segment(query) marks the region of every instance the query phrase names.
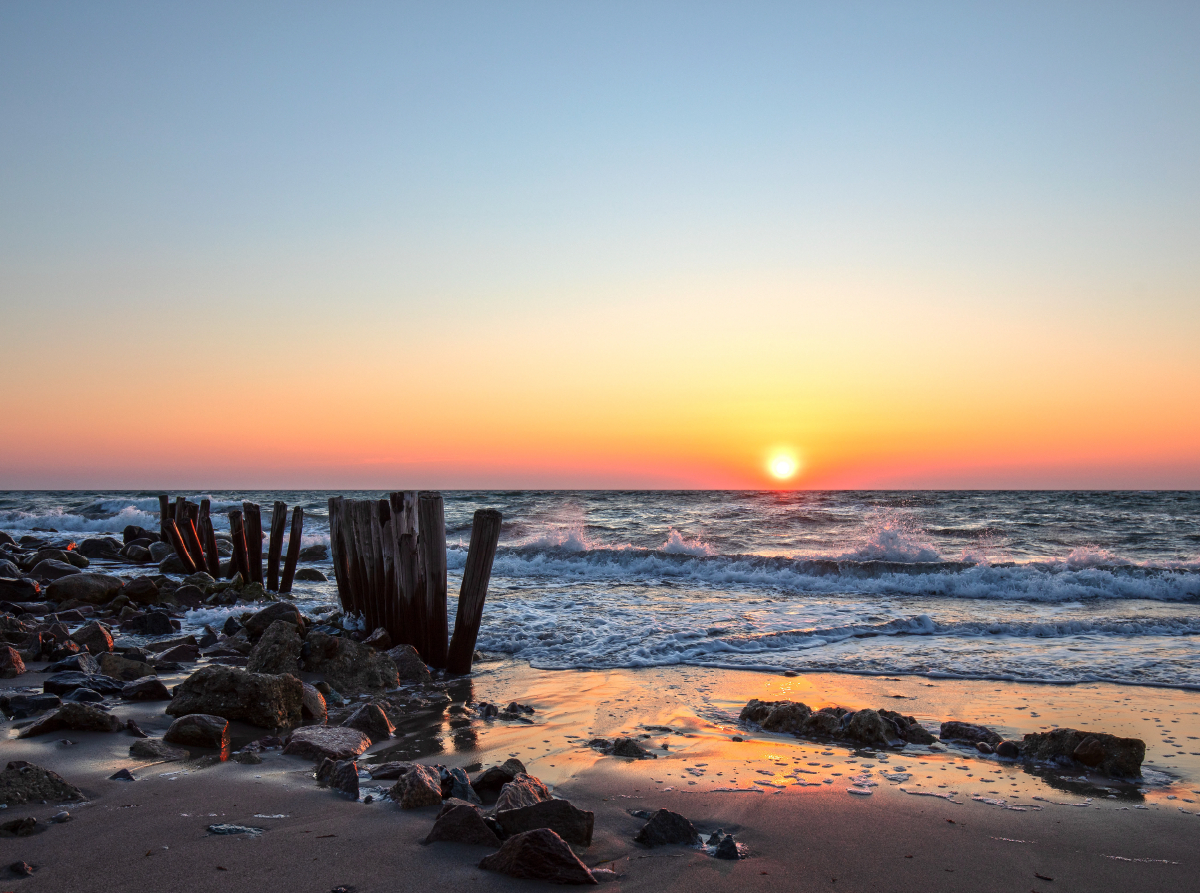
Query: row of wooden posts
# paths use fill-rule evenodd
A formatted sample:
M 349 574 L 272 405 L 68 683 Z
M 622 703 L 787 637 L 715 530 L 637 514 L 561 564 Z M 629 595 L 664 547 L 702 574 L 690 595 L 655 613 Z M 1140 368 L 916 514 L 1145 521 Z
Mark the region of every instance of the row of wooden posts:
M 500 512 L 489 508 L 476 511 L 460 590 L 453 636 L 448 638 L 447 583 L 447 554 L 443 496 L 436 492 L 403 491 L 378 500 L 348 500 L 338 496 L 329 500 L 330 546 L 339 597 L 345 613 L 362 616 L 367 630 L 386 629 L 393 644 L 411 644 L 429 666 L 460 674 L 470 672 L 502 521 Z
M 300 551 L 303 525 L 303 508 L 297 505 L 292 512 L 291 529 L 281 582 L 280 577 L 280 562 L 288 509 L 284 502 L 278 501 L 273 504 L 267 566 L 267 581 L 263 579 L 261 510 L 258 504 L 244 501 L 242 511 L 229 511 L 230 535 L 234 550 L 226 576 L 230 579 L 240 572 L 244 581 L 261 583 L 267 590 L 287 593 L 291 591 Z M 173 508 L 168 494 L 159 494 L 161 538 L 171 545 L 189 574 L 204 570 L 216 579 L 221 577 L 220 560 L 210 513 L 210 499 L 204 498 L 198 505 L 181 496 L 176 498 Z

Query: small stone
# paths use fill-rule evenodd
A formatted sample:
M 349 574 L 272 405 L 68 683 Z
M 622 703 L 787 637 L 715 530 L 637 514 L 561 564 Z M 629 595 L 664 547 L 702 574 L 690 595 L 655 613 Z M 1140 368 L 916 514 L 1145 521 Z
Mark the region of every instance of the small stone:
M 494 817 L 508 835 L 519 833 L 539 828 L 549 828 L 569 843 L 587 847 L 591 845 L 594 825 L 594 813 L 576 807 L 566 800 L 551 799 L 523 807 L 495 812 Z
M 714 853 L 714 857 L 719 859 L 736 860 L 740 858 L 736 842 L 733 835 L 727 835 L 717 845 Z
M 665 809 L 658 809 L 635 837 L 635 841 L 649 847 L 672 844 L 694 845 L 700 842 L 700 837 L 692 823 L 683 816 Z
M 511 758 L 499 766 L 493 766 L 480 774 L 472 781 L 472 786 L 476 793 L 486 802 L 495 798 L 506 784 L 510 782 L 518 775 L 526 773 L 526 768 L 518 759 Z
M 939 736 L 943 741 L 951 740 L 974 744 L 981 741 L 994 745 L 1003 740 L 1001 736 L 987 727 L 959 721 L 948 721 L 941 724 Z
M 454 805 L 440 811 L 433 827 L 422 843 L 429 844 L 440 841 L 498 848 L 502 845 L 500 839 L 484 820 L 478 809 L 470 805 Z
M 19 861 L 10 864 L 9 871 L 15 875 L 24 877 L 31 876 L 34 872 L 35 868 L 28 863 L 23 861 Z
M 138 701 L 150 701 L 171 700 L 171 694 L 165 685 L 156 677 L 151 676 L 127 683 L 122 689 L 121 698 L 125 700 Z
M 221 716 L 202 714 L 189 714 L 175 720 L 164 735 L 164 741 L 184 746 L 208 748 L 224 751 L 230 747 L 229 722 Z
M 509 838 L 497 852 L 484 858 L 479 864 L 480 868 L 506 874 L 517 878 L 547 881 L 562 884 L 593 885 L 598 883 L 587 868 L 572 851 L 569 845 L 551 830 L 545 828 L 528 831 Z
M 354 760 L 338 761 L 334 767 L 329 779 L 330 786 L 339 791 L 357 800 L 359 795 L 359 781 L 357 764 Z
M 127 767 L 119 770 L 108 778 L 109 780 L 132 781 L 136 781 L 136 779 Z
M 641 760 L 646 759 L 657 759 L 657 755 L 642 747 L 634 738 L 622 737 L 614 740 L 609 753 L 614 756 L 625 757 Z
M 399 682 L 427 683 L 433 680 L 430 672 L 420 655 L 412 645 L 402 644 L 388 650 L 387 655 L 394 663 L 397 669 Z
M 1003 740 L 995 748 L 995 753 L 999 756 L 1008 759 L 1014 759 L 1020 756 L 1020 747 L 1015 742 L 1008 740 Z
M 440 777 L 435 769 L 421 764 L 413 764 L 410 770 L 403 775 L 390 791 L 391 798 L 405 809 L 410 809 L 441 804 L 443 798 Z
M 72 817 L 68 811 L 61 811 L 54 814 L 50 819 L 51 822 L 60 824 L 71 821 Z
M 978 741 L 975 745 L 977 751 L 983 754 L 990 754 L 994 753 L 994 749 L 992 745 L 985 741 Z
M 496 812 L 528 806 L 552 799 L 547 787 L 535 777 L 522 773 L 517 775 L 509 782 L 502 787 L 495 805 Z
M 149 737 L 138 725 L 133 719 L 127 719 L 125 725 L 127 731 L 136 738 L 144 739 Z
M 360 705 L 342 724 L 343 727 L 355 729 L 367 735 L 373 744 L 391 738 L 395 730 L 394 726 L 380 707 L 372 703 Z
M 257 752 L 245 750 L 244 749 L 234 754 L 232 758 L 236 762 L 240 764 L 251 765 L 261 764 L 263 761 Z
M 71 640 L 90 653 L 94 655 L 113 651 L 113 640 L 110 630 L 102 624 L 96 621 L 90 621 L 70 636 Z
M 16 649 L 7 645 L 0 645 L 0 678 L 14 678 L 24 674 L 26 670 L 24 661 Z
M 129 755 L 136 759 L 166 762 L 187 760 L 190 756 L 190 752 L 185 749 L 172 746 L 161 739 L 147 739 L 137 741 L 129 747 Z
M 337 760 L 347 760 L 358 756 L 371 746 L 370 738 L 354 728 L 310 726 L 295 729 L 284 748 L 284 753 L 316 759 L 326 757 Z
M 116 717 L 88 704 L 64 703 L 62 707 L 19 732 L 18 738 L 29 738 L 66 729 L 82 731 L 114 732 L 124 727 Z

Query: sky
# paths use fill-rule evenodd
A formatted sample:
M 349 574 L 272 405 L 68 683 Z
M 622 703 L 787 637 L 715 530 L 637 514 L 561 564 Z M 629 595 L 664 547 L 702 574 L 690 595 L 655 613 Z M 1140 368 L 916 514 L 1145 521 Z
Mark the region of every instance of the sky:
M 0 488 L 232 487 L 409 488 L 1200 488 L 1200 6 L 1193 3 L 361 3 L 44 2 L 0 5 Z M 783 480 L 770 473 L 782 457 L 796 469 Z

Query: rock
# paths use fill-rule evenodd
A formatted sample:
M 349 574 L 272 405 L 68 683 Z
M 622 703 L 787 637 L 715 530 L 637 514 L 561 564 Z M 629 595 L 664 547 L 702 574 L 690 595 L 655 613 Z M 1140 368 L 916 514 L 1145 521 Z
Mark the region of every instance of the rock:
M 159 533 L 156 531 L 151 531 L 136 525 L 127 525 L 123 531 L 123 543 L 126 545 L 136 540 L 146 539 L 154 542 L 159 540 Z
M 692 823 L 683 816 L 665 809 L 658 809 L 635 837 L 635 841 L 649 847 L 672 844 L 694 845 L 700 842 L 700 837 Z
M 131 633 L 149 636 L 171 635 L 175 630 L 169 614 L 163 611 L 150 611 L 121 623 L 122 629 Z
M 128 682 L 148 676 L 153 676 L 156 670 L 147 663 L 129 659 L 113 653 L 101 653 L 98 658 L 98 662 L 101 673 L 112 678 Z
M 994 752 L 1000 757 L 1008 759 L 1014 759 L 1020 757 L 1020 748 L 1018 744 L 1009 740 L 1004 740 L 995 746 Z
M 12 874 L 21 877 L 25 877 L 32 876 L 35 870 L 33 866 L 26 862 L 22 861 L 18 861 L 10 864 L 9 869 Z
M 1000 743 L 1003 737 L 984 726 L 958 721 L 948 721 L 941 724 L 939 736 L 942 741 L 958 741 L 973 744 L 981 740 L 993 745 Z
M 657 759 L 657 755 L 642 747 L 635 739 L 627 737 L 614 739 L 608 751 L 611 755 L 636 759 Z
M 71 703 L 64 703 L 62 707 L 22 730 L 18 738 L 29 738 L 63 730 L 106 732 L 114 732 L 124 727 L 121 721 L 100 709 L 87 704 Z
M 14 678 L 24 674 L 26 670 L 24 662 L 17 650 L 7 645 L 0 645 L 0 678 Z
M 108 778 L 110 780 L 131 781 L 137 781 L 136 777 L 132 774 L 128 768 L 122 768 Z
M 63 697 L 63 702 L 82 703 L 99 703 L 104 701 L 104 696 L 94 690 L 87 688 L 77 688 Z
M 422 842 L 428 844 L 441 841 L 498 848 L 502 845 L 500 839 L 484 820 L 478 809 L 470 805 L 454 805 L 441 811 L 428 835 Z
M 740 858 L 736 842 L 733 835 L 726 835 L 717 845 L 713 855 L 716 858 L 728 860 L 736 860 Z
M 808 706 L 797 702 L 784 701 L 764 702 L 753 698 L 741 711 L 739 718 L 742 721 L 755 723 L 767 731 L 800 734 L 804 720 L 813 712 Z
M 134 719 L 127 719 L 125 723 L 125 727 L 128 732 L 136 738 L 145 739 L 149 737 L 138 725 Z
M 903 715 L 895 711 L 879 710 L 878 714 L 893 723 L 902 739 L 911 744 L 926 745 L 935 743 L 937 739 L 917 721 L 915 717 Z
M 149 563 L 152 559 L 152 554 L 148 548 L 144 546 L 136 544 L 131 544 L 122 549 L 122 556 L 129 562 L 139 564 Z
M 32 816 L 11 820 L 6 822 L 0 823 L 0 837 L 27 837 L 34 833 L 38 821 Z
M 841 719 L 837 714 L 830 712 L 816 711 L 805 720 L 802 733 L 804 737 L 819 738 L 829 738 L 838 736 L 841 731 Z
M 441 804 L 443 798 L 440 777 L 436 769 L 420 764 L 413 764 L 411 768 L 404 774 L 390 790 L 390 797 L 404 809 L 410 809 Z
M 344 637 L 336 637 L 315 631 L 307 637 L 305 644 L 305 668 L 310 672 L 322 674 L 329 684 L 345 695 L 355 695 L 365 693 L 381 693 L 398 685 L 398 674 L 396 666 L 388 656 Z
M 858 743 L 873 747 L 903 747 L 905 742 L 899 738 L 896 728 L 875 710 L 866 708 L 847 715 L 843 720 L 842 737 Z
M 14 579 L 21 577 L 21 571 L 17 564 L 6 558 L 0 558 L 0 577 L 5 578 L 10 578 Z M 2 551 L 0 555 L 4 554 Z
M 148 548 L 150 552 L 152 561 L 161 562 L 168 557 L 174 554 L 172 546 L 166 543 L 159 541 L 151 544 Z
M 246 669 L 251 672 L 277 674 L 299 672 L 299 660 L 302 644 L 296 625 L 286 620 L 275 620 L 266 628 L 250 653 Z
M 90 653 L 96 655 L 107 652 L 112 652 L 114 645 L 111 633 L 106 626 L 96 621 L 91 621 L 83 626 L 70 636 L 71 640 Z
M 123 582 L 119 577 L 95 573 L 76 573 L 56 579 L 47 587 L 46 596 L 49 600 L 58 603 L 70 601 L 78 601 L 94 605 L 104 604 L 112 600 L 122 590 Z
M 569 843 L 587 847 L 591 845 L 594 823 L 594 813 L 576 807 L 566 800 L 550 799 L 527 806 L 494 812 L 494 817 L 508 836 L 538 828 L 549 828 Z
M 375 704 L 369 704 L 360 705 L 342 724 L 343 727 L 355 729 L 367 735 L 373 744 L 391 738 L 396 729 L 381 708 Z
M 180 558 L 172 549 L 159 562 L 159 572 L 164 575 L 183 575 L 187 573 L 188 569 Z
M 1052 761 L 1069 762 L 1074 760 L 1102 774 L 1118 778 L 1137 778 L 1141 776 L 1141 766 L 1145 756 L 1145 743 L 1140 739 L 1119 737 L 1108 734 L 1061 728 L 1042 733 L 1025 734 L 1021 751 L 1023 757 L 1028 760 L 1048 762 Z
M 239 764 L 252 765 L 262 764 L 263 760 L 257 753 L 258 752 L 243 750 L 233 754 L 232 759 Z
M 0 804 L 7 806 L 14 806 L 45 801 L 54 802 L 82 800 L 83 796 L 80 790 L 67 782 L 54 772 L 24 761 L 11 761 L 0 774 Z
M 432 677 L 428 668 L 414 647 L 406 644 L 402 644 L 390 649 L 386 653 L 396 666 L 399 682 L 427 683 L 431 681 Z
M 157 655 L 156 660 L 160 662 L 172 663 L 189 662 L 194 662 L 198 660 L 200 656 L 200 650 L 198 646 L 193 644 L 180 644 L 162 651 Z
M 14 720 L 24 719 L 46 710 L 58 708 L 61 704 L 61 699 L 55 694 L 41 693 L 43 694 L 23 694 L 0 698 L 0 707 Z
M 983 754 L 990 754 L 994 753 L 994 749 L 991 744 L 990 744 L 985 741 L 978 741 L 975 746 L 977 751 Z
M 354 760 L 336 761 L 328 781 L 331 787 L 340 792 L 348 795 L 357 800 L 359 796 L 359 781 L 357 764 Z
M 473 788 L 466 772 L 460 768 L 447 769 L 442 767 L 441 772 L 442 793 L 445 800 L 452 800 L 473 805 L 482 805 L 482 801 Z
M 171 700 L 171 694 L 165 685 L 157 677 L 149 676 L 128 683 L 123 687 L 120 695 L 123 700 L 138 701 L 152 701 Z
M 302 548 L 299 554 L 299 561 L 308 562 L 322 561 L 328 559 L 328 547 L 324 544 L 316 544 Z
M 347 760 L 358 756 L 371 746 L 371 739 L 357 729 L 323 726 L 300 727 L 293 732 L 284 748 L 283 753 L 317 759 L 326 757 L 335 760 Z
M 566 842 L 551 830 L 543 828 L 522 833 L 509 838 L 497 852 L 483 858 L 479 864 L 480 868 L 524 879 L 540 880 L 561 884 L 593 885 L 598 883 L 587 868 L 574 853 Z
M 247 619 L 244 626 L 251 640 L 255 640 L 267 630 L 275 621 L 283 621 L 302 630 L 304 626 L 303 618 L 298 609 L 292 603 L 280 601 L 272 604 L 254 614 Z
M 294 579 L 299 582 L 326 582 L 328 578 L 320 571 L 314 568 L 300 568 L 295 572 Z
M 0 598 L 11 601 L 22 602 L 35 600 L 41 594 L 41 587 L 37 582 L 29 579 L 13 577 L 0 577 Z
M 300 724 L 303 687 L 299 679 L 290 675 L 255 674 L 238 668 L 212 665 L 199 669 L 176 687 L 174 698 L 165 711 L 172 716 L 182 716 L 193 713 L 206 713 L 269 729 L 294 726 Z
M 304 720 L 324 724 L 327 720 L 327 705 L 324 696 L 313 686 L 302 682 L 303 689 L 302 694 L 302 716 Z
M 100 674 L 99 662 L 91 654 L 82 651 L 47 666 L 46 671 L 51 673 L 70 672 L 79 672 L 89 675 Z
M 121 592 L 134 603 L 144 606 L 150 606 L 158 603 L 160 594 L 158 587 L 150 577 L 140 576 L 125 584 Z
M 79 688 L 90 688 L 103 694 L 119 694 L 124 684 L 103 675 L 94 675 L 75 672 L 64 672 L 48 677 L 43 683 L 43 690 L 47 693 L 59 695 L 65 695 Z
M 524 773 L 520 773 L 502 787 L 498 796 L 495 806 L 496 812 L 528 806 L 552 799 L 547 787 L 537 778 Z
M 111 537 L 87 538 L 78 544 L 76 551 L 80 554 L 90 559 L 98 559 L 119 560 L 121 556 L 121 550 L 124 544 Z
M 66 577 L 80 574 L 80 570 L 69 562 L 53 559 L 43 559 L 30 569 L 31 576 L 44 580 L 57 581 Z M 48 591 L 48 597 L 54 598 Z
M 163 740 L 168 743 L 185 746 L 207 748 L 225 751 L 230 745 L 229 723 L 221 716 L 202 714 L 189 714 L 174 721 L 165 734 Z
M 413 768 L 413 763 L 406 761 L 391 761 L 389 762 L 368 767 L 368 770 L 373 780 L 395 780 L 400 778 Z
M 500 766 L 493 766 L 478 775 L 472 782 L 472 786 L 476 793 L 486 802 L 494 799 L 505 785 L 512 781 L 517 775 L 526 774 L 526 767 L 516 758 L 511 758 Z
M 362 644 L 366 645 L 380 651 L 388 651 L 392 646 L 391 636 L 385 628 L 381 627 L 377 627 L 367 637 L 362 640 Z

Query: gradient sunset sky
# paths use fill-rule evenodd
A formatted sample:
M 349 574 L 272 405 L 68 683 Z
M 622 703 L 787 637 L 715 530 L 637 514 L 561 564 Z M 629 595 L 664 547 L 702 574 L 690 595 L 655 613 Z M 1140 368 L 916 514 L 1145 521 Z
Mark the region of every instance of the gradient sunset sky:
M 448 487 L 758 487 L 779 485 L 767 466 L 781 453 L 799 461 L 792 487 L 1200 488 L 1200 4 L 1192 3 L 238 3 L 6 2 L 0 8 L 0 487 Z

